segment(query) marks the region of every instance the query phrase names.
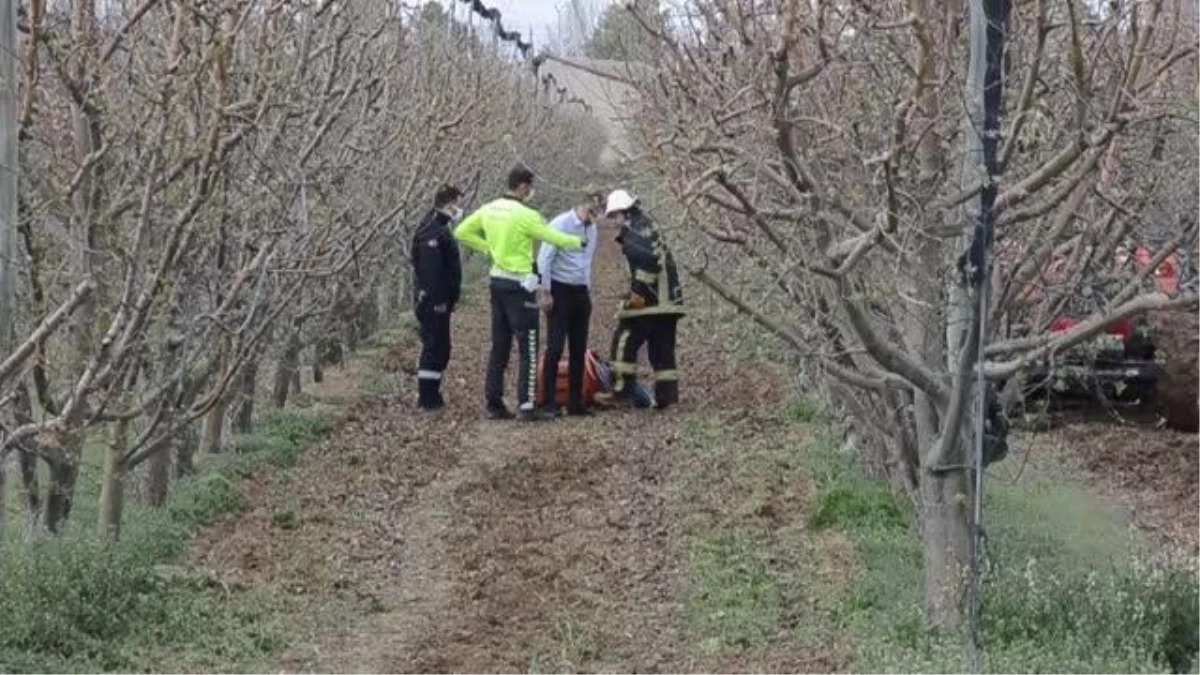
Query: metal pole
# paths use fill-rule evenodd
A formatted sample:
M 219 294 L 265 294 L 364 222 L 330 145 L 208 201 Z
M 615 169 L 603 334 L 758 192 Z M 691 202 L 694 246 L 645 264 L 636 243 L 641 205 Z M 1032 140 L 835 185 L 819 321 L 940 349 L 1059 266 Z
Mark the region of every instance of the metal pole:
M 983 162 L 989 179 L 980 193 L 980 208 L 973 247 L 979 258 L 971 262 L 978 268 L 976 320 L 978 327 L 978 348 L 976 379 L 971 536 L 971 554 L 968 623 L 969 635 L 968 666 L 971 673 L 980 673 L 983 648 L 981 582 L 982 547 L 984 538 L 983 521 L 983 497 L 986 447 L 987 387 L 984 370 L 990 288 L 990 249 L 993 237 L 994 216 L 993 211 L 998 191 L 999 171 L 998 152 L 1000 141 L 1000 113 L 1003 83 L 1002 78 L 1003 55 L 1009 0 L 975 0 L 972 4 L 972 13 L 981 9 L 985 20 L 985 68 L 981 91 L 968 93 L 981 98 L 983 117 L 981 139 Z

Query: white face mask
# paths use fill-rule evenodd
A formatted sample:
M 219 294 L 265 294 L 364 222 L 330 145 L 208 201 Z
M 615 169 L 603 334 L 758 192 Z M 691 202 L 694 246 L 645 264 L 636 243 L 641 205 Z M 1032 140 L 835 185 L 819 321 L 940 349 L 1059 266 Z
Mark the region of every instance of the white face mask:
M 534 198 L 535 194 L 535 190 L 531 187 L 525 199 L 526 202 L 530 201 Z
M 458 222 L 463 218 L 464 212 L 462 209 L 456 206 L 452 206 L 448 209 L 451 220 L 454 222 Z

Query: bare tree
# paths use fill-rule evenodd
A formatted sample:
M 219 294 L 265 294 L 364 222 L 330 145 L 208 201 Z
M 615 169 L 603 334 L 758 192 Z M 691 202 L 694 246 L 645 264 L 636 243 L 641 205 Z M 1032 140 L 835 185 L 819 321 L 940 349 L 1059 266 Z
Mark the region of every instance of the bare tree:
M 68 516 L 85 443 L 105 439 L 98 532 L 114 538 L 118 533 L 126 484 L 145 467 L 149 500 L 162 504 L 171 480 L 191 472 L 194 453 L 222 450 L 231 409 L 238 432 L 252 426 L 258 374 L 275 367 L 274 401 L 281 406 L 298 390 L 303 354 L 316 343 L 349 352 L 384 320 L 376 301 L 381 284 L 407 274 L 396 249 L 439 181 L 489 183 L 514 160 L 513 149 L 567 178 L 580 172 L 566 157 L 585 157 L 577 148 L 598 136 L 586 120 L 538 104 L 532 74 L 505 63 L 455 29 L 417 30 L 415 20 L 394 3 L 147 2 L 97 13 L 91 0 L 47 5 L 31 2 L 19 127 L 29 166 L 19 227 L 27 255 L 26 340 L 0 360 L 0 408 L 8 432 L 0 443 L 0 460 L 15 450 L 52 468 L 43 510 L 46 527 L 56 532 Z M 37 494 L 32 471 L 26 488 Z
M 977 336 L 972 331 L 972 264 L 966 248 L 975 218 L 970 207 L 990 180 L 969 140 L 978 136 L 980 118 L 965 88 L 971 54 L 967 38 L 989 28 L 952 3 L 904 2 L 692 1 L 677 4 L 665 27 L 638 16 L 642 30 L 658 37 L 663 54 L 649 74 L 631 68 L 628 78 L 641 97 L 633 120 L 647 162 L 667 184 L 668 237 L 693 276 L 782 341 L 834 406 L 848 417 L 867 464 L 917 503 L 925 546 L 928 616 L 936 626 L 959 623 L 968 550 L 969 452 Z M 1000 165 L 1004 169 L 992 210 L 999 247 L 1017 250 L 1018 271 L 999 265 L 993 275 L 984 371 L 993 386 L 1019 382 L 1023 369 L 1089 340 L 1116 319 L 1155 310 L 1196 308 L 1194 289 L 1171 297 L 1146 284 L 1153 268 L 1124 273 L 1122 287 L 1069 331 L 1049 332 L 1057 301 L 1112 276 L 1113 252 L 1127 236 L 1146 237 L 1145 207 L 1196 194 L 1194 181 L 1168 189 L 1160 178 L 1181 172 L 1196 176 L 1195 153 L 1167 165 L 1154 157 L 1155 137 L 1186 139 L 1196 111 L 1183 96 L 1156 84 L 1195 58 L 1195 44 L 1164 38 L 1176 32 L 1164 1 L 1092 5 L 1041 1 L 1018 4 L 1009 16 Z M 1194 226 L 1161 220 L 1159 256 L 1196 243 Z M 1043 272 L 1064 253 L 1070 260 L 1068 278 L 1048 288 Z M 1153 172 L 1114 170 L 1124 165 L 1154 167 Z
M 0 97 L 0 354 L 7 354 L 12 348 L 15 335 L 15 280 L 18 176 L 17 114 L 19 95 L 17 84 L 18 35 L 17 24 L 17 1 L 7 0 L 0 7 Z M 0 460 L 0 542 L 5 537 L 7 516 L 3 508 L 7 495 L 7 477 L 5 464 Z

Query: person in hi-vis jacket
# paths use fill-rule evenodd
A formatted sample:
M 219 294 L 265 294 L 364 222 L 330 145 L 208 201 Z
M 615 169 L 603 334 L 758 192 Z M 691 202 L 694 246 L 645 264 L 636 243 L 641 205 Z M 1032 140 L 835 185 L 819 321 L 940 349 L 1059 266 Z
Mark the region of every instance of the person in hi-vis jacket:
M 463 194 L 455 186 L 443 185 L 435 194 L 433 208 L 421 221 L 413 237 L 410 254 L 413 267 L 414 310 L 419 326 L 419 333 L 422 346 L 418 366 L 418 407 L 428 410 L 437 410 L 445 405 L 441 393 L 441 382 L 451 354 L 451 316 L 460 298 L 462 273 L 459 248 L 448 226 L 462 212 L 456 204 Z
M 492 345 L 488 360 L 485 391 L 487 416 L 492 419 L 509 419 L 514 417 L 503 402 L 504 375 L 515 336 L 519 347 L 518 400 L 520 418 L 524 421 L 547 419 L 535 406 L 539 322 L 538 275 L 533 271 L 535 241 L 545 242 L 562 249 L 576 251 L 585 247 L 582 237 L 565 234 L 549 227 L 538 212 L 525 204 L 534 194 L 534 173 L 520 165 L 510 171 L 507 182 L 508 194 L 484 205 L 461 222 L 454 231 L 454 236 L 470 249 L 488 256 L 491 261 L 490 281 Z
M 678 402 L 678 373 L 676 369 L 676 324 L 684 312 L 681 286 L 674 260 L 652 221 L 641 209 L 637 199 L 624 190 L 615 190 L 607 199 L 605 214 L 621 227 L 617 240 L 628 263 L 630 275 L 629 293 L 617 316 L 619 321 L 612 342 L 612 360 L 615 377 L 614 390 L 618 395 L 626 394 L 636 381 L 638 352 L 644 343 L 647 347 L 647 354 L 655 377 L 654 398 L 656 407 L 662 409 Z

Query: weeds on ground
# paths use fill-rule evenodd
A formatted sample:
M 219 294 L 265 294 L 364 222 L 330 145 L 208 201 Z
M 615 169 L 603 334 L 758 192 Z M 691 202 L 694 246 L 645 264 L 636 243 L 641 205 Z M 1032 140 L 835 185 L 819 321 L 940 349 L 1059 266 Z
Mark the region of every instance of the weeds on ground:
M 686 565 L 683 638 L 693 657 L 719 663 L 727 657 L 749 659 L 747 669 L 755 669 L 755 660 L 800 626 L 812 624 L 805 597 L 814 554 L 802 528 L 778 525 L 774 519 L 787 519 L 800 500 L 807 479 L 794 447 L 782 438 L 750 438 L 745 429 L 718 419 L 705 419 L 685 426 L 679 457 L 681 480 L 672 502 L 682 521 L 680 544 Z
M 246 504 L 239 479 L 264 466 L 285 467 L 293 465 L 301 448 L 330 433 L 334 425 L 327 416 L 314 412 L 291 412 L 268 417 L 255 434 L 237 439 L 236 450 L 210 470 L 179 483 L 166 508 L 153 509 L 134 503 L 127 509 L 121 541 L 109 545 L 78 526 L 60 538 L 9 542 L 0 566 L 0 672 L 63 672 L 209 670 L 225 667 L 244 671 L 281 645 L 282 636 L 270 618 L 273 614 L 271 600 L 261 595 L 231 593 L 213 579 L 185 575 L 163 575 L 164 565 L 179 557 L 197 529 L 214 521 L 220 514 L 240 509 Z
M 983 624 L 986 670 L 993 672 L 1195 672 L 1199 623 L 1196 576 L 1147 557 L 1141 545 L 1096 498 L 1070 483 L 1050 481 L 1005 484 L 994 480 L 988 484 L 985 509 L 988 538 L 988 562 L 983 589 Z M 820 479 L 818 504 L 810 524 L 816 529 L 835 528 L 850 534 L 862 559 L 861 572 L 838 604 L 839 620 L 853 627 L 858 637 L 859 670 L 895 672 L 954 672 L 963 670 L 966 641 L 962 635 L 941 635 L 926 631 L 922 613 L 922 548 L 911 504 L 893 495 L 886 485 L 865 478 L 850 458 L 840 456 L 829 442 L 814 446 Z

